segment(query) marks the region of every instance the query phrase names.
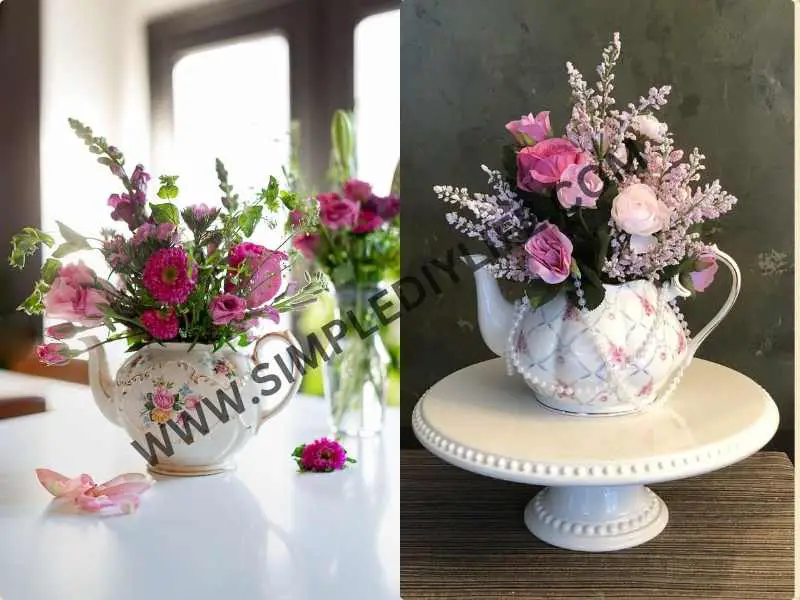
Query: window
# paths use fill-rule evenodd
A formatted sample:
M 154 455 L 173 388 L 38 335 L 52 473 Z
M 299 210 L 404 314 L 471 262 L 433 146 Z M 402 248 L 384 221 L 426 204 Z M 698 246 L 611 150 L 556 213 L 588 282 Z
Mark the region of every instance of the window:
M 356 145 L 359 178 L 372 183 L 376 193 L 383 195 L 388 194 L 400 153 L 400 23 L 399 10 L 393 10 L 368 17 L 361 21 L 355 29 L 354 92 L 357 140 Z

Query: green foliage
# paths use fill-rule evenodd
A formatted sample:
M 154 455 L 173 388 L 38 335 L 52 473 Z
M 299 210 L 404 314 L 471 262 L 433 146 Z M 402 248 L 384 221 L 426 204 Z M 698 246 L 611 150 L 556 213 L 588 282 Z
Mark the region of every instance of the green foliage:
M 54 281 L 61 267 L 61 262 L 54 258 L 48 258 L 43 265 L 41 273 L 42 275 L 42 280 L 49 285 Z
M 246 237 L 250 237 L 253 233 L 257 225 L 261 218 L 263 207 L 262 205 L 254 205 L 248 206 L 238 215 L 238 225 L 242 232 Z
M 228 173 L 224 165 L 218 157 L 215 161 L 216 172 L 219 183 L 219 189 L 224 193 L 221 201 L 224 207 L 230 212 L 234 212 L 238 207 L 238 194 L 233 193 L 233 187 L 228 181 Z
M 25 266 L 26 258 L 34 254 L 42 244 L 48 247 L 52 247 L 55 243 L 53 237 L 33 227 L 26 227 L 21 231 L 11 237 L 11 252 L 9 258 L 9 264 L 13 267 L 21 269 Z
M 157 193 L 158 197 L 165 200 L 176 199 L 179 193 L 179 189 L 176 183 L 178 176 L 160 175 L 159 180 L 160 186 Z
M 279 194 L 280 191 L 278 181 L 274 176 L 270 176 L 269 182 L 268 186 L 260 191 L 258 195 L 259 200 L 261 201 L 270 212 L 275 212 L 279 209 L 281 201 Z
M 171 223 L 177 226 L 179 223 L 180 216 L 177 206 L 171 203 L 153 204 L 151 202 L 150 207 L 154 221 L 159 224 L 166 223 Z
M 333 184 L 339 186 L 352 177 L 356 170 L 355 145 L 355 131 L 353 113 L 338 109 L 334 114 L 331 124 L 331 163 L 329 173 L 329 178 Z
M 41 315 L 44 311 L 44 298 L 49 289 L 49 284 L 41 280 L 35 284 L 33 292 L 30 295 L 17 309 L 29 315 Z

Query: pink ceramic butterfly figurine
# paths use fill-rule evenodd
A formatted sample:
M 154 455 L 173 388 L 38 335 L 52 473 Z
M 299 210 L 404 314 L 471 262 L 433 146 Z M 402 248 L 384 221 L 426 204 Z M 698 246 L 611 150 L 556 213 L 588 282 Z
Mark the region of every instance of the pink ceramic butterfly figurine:
M 141 495 L 150 488 L 153 482 L 143 474 L 133 473 L 122 474 L 102 484 L 97 484 L 88 474 L 82 474 L 74 478 L 70 478 L 49 469 L 36 469 L 36 475 L 42 485 L 58 500 L 73 502 L 81 510 L 106 515 L 117 515 L 133 513 L 138 507 Z

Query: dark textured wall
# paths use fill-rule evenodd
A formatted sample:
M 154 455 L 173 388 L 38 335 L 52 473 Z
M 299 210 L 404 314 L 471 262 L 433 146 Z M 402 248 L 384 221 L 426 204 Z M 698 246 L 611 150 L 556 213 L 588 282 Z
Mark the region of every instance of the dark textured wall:
M 523 113 L 550 110 L 554 128 L 563 131 L 570 106 L 565 64 L 569 59 L 593 83 L 601 52 L 615 30 L 621 32 L 623 57 L 615 82 L 617 103 L 633 102 L 652 85 L 671 84 L 674 90 L 662 116 L 672 126 L 678 146 L 689 150 L 696 145 L 707 157 L 707 175 L 740 199 L 737 207 L 721 221 L 717 244 L 736 258 L 743 271 L 743 292 L 732 313 L 700 349 L 699 356 L 730 366 L 753 378 L 768 390 L 781 407 L 782 428 L 793 429 L 793 193 L 793 4 L 788 0 L 679 0 L 625 1 L 569 0 L 404 0 L 402 12 L 402 169 L 404 176 L 402 250 L 403 274 L 418 277 L 424 264 L 462 240 L 444 222 L 445 209 L 430 189 L 435 184 L 464 184 L 472 191 L 489 191 L 479 165 L 500 166 L 500 146 L 508 140 L 503 124 Z M 402 389 L 405 425 L 415 402 L 428 387 L 457 368 L 491 357 L 477 333 L 473 282 L 467 278 L 402 317 L 403 358 Z M 729 279 L 721 270 L 714 287 L 684 308 L 692 330 L 698 330 L 723 302 Z

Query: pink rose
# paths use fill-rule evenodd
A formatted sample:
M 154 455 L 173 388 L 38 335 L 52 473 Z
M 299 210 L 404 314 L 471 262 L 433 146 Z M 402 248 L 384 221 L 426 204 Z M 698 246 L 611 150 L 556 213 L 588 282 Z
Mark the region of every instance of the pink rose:
M 563 172 L 569 165 L 576 164 L 580 165 L 587 164 L 588 160 L 586 156 L 582 151 L 567 140 L 562 138 L 550 138 L 531 146 L 523 148 L 517 153 L 517 186 L 522 190 L 534 192 L 540 192 L 558 182 Z
M 528 268 L 531 273 L 549 284 L 557 284 L 563 282 L 569 275 L 572 258 L 573 244 L 555 225 L 545 221 L 538 225 L 530 239 L 525 244 L 524 248 L 529 257 L 527 263 Z
M 66 344 L 60 343 L 50 343 L 37 346 L 36 351 L 37 357 L 40 362 L 46 365 L 55 366 L 62 366 L 68 363 L 72 356 L 71 352 Z
M 169 392 L 165 387 L 156 387 L 155 391 L 152 397 L 153 404 L 158 408 L 164 410 L 169 410 L 173 407 L 174 401 L 174 395 Z
M 718 265 L 716 261 L 716 255 L 712 252 L 703 252 L 696 258 L 694 266 L 694 271 L 690 273 L 691 284 L 695 291 L 700 292 L 704 292 L 713 282 L 718 269 Z
M 394 194 L 386 197 L 372 196 L 365 205 L 365 207 L 376 212 L 384 221 L 389 221 L 396 217 L 400 212 L 400 198 Z
M 257 244 L 249 242 L 243 242 L 233 247 L 228 260 L 232 273 L 239 273 L 239 280 L 238 285 L 234 285 L 229 276 L 225 291 L 229 293 L 236 291 L 243 292 L 248 307 L 253 308 L 260 306 L 275 296 L 282 285 L 282 277 L 283 263 L 289 258 L 285 253 L 271 250 Z
M 107 300 L 103 292 L 90 286 L 94 283 L 96 277 L 93 271 L 81 263 L 70 265 L 66 265 L 61 268 L 44 299 L 45 313 L 49 318 L 60 318 L 84 326 L 96 326 L 100 324 L 103 314 L 100 305 L 107 304 Z
M 294 236 L 292 240 L 293 246 L 302 253 L 305 258 L 309 260 L 313 260 L 319 247 L 320 239 L 319 234 L 313 233 L 302 233 Z
M 352 230 L 356 234 L 369 233 L 379 228 L 384 222 L 377 212 L 364 207 L 363 207 L 358 216 L 357 221 Z
M 577 206 L 594 209 L 603 188 L 603 181 L 596 173 L 594 168 L 589 165 L 573 165 L 568 166 L 562 173 L 557 188 L 557 198 L 562 207 L 569 209 Z
M 358 202 L 341 198 L 337 193 L 318 195 L 320 211 L 319 217 L 322 224 L 332 230 L 352 227 L 357 219 L 359 208 Z
M 346 199 L 358 202 L 365 202 L 372 194 L 372 188 L 370 184 L 356 179 L 352 179 L 344 183 L 343 189 L 343 193 Z
M 537 142 L 540 142 L 552 136 L 552 131 L 549 118 L 549 111 L 541 111 L 534 117 L 532 113 L 522 116 L 519 120 L 510 122 L 506 124 L 506 128 L 511 134 L 515 136 L 520 143 L 531 145 Z
M 611 215 L 617 225 L 624 231 L 634 236 L 649 236 L 665 228 L 669 222 L 670 212 L 667 206 L 657 198 L 654 190 L 646 184 L 638 183 L 625 188 L 613 199 Z
M 225 293 L 213 298 L 209 305 L 209 312 L 215 325 L 226 325 L 233 321 L 238 321 L 243 320 L 247 306 L 245 300 L 229 293 Z

